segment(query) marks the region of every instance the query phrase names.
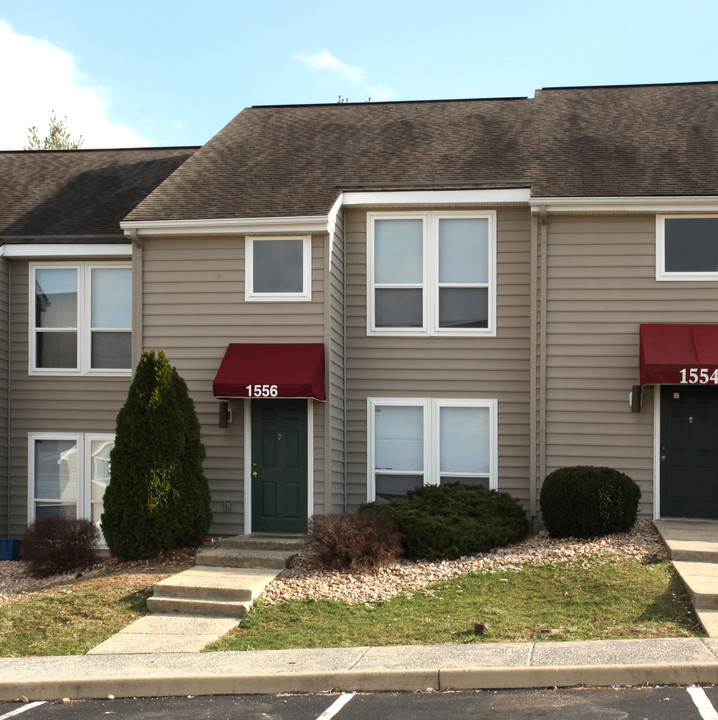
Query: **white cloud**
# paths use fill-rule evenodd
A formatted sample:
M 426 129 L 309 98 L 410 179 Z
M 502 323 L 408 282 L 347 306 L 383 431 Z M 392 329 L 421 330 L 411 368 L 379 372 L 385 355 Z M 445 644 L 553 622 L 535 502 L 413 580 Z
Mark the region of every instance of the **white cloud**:
M 46 135 L 50 114 L 54 110 L 59 120 L 67 117 L 67 125 L 73 138 L 84 136 L 83 148 L 100 148 L 146 146 L 149 142 L 129 126 L 111 122 L 107 116 L 111 103 L 107 89 L 86 86 L 71 54 L 44 40 L 15 33 L 9 24 L 0 21 L 0 96 L 4 110 L 0 114 L 0 149 L 7 150 L 21 149 L 27 144 L 28 127 L 37 126 L 40 138 Z
M 390 100 L 395 94 L 391 88 L 384 86 L 371 86 L 367 79 L 365 70 L 360 67 L 346 65 L 328 51 L 324 50 L 320 53 L 314 55 L 300 54 L 294 58 L 315 70 L 327 70 L 342 76 L 365 95 L 376 101 Z

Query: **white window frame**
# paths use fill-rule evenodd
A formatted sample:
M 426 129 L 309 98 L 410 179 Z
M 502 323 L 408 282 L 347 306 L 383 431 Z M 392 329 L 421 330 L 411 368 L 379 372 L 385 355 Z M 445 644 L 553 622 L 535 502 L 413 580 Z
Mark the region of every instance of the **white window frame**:
M 665 221 L 669 219 L 675 219 L 718 218 L 717 214 L 660 214 L 656 216 L 656 281 L 711 281 L 715 282 L 718 278 L 718 271 L 712 272 L 671 272 L 666 269 L 665 264 L 666 260 L 665 247 Z
M 297 236 L 283 235 L 281 236 L 246 236 L 245 241 L 245 302 L 304 302 L 311 301 L 311 235 Z M 302 264 L 303 290 L 299 292 L 271 292 L 254 292 L 253 248 L 254 242 L 279 241 L 288 241 L 302 241 Z
M 30 263 L 29 268 L 29 374 L 40 376 L 90 375 L 120 377 L 131 376 L 133 368 L 91 368 L 91 342 L 92 338 L 91 315 L 91 274 L 93 269 L 125 269 L 131 271 L 132 265 L 128 262 L 110 262 L 81 261 L 77 262 L 44 262 Z M 77 364 L 75 368 L 37 368 L 36 359 L 37 346 L 35 321 L 36 317 L 36 271 L 44 269 L 75 269 L 77 273 L 77 327 L 69 330 L 77 333 Z M 132 327 L 110 329 L 115 332 L 125 332 L 132 333 Z
M 76 518 L 92 520 L 92 509 L 91 482 L 92 474 L 91 461 L 91 449 L 93 440 L 103 442 L 110 441 L 115 443 L 115 435 L 111 433 L 78 433 L 56 432 L 34 432 L 28 434 L 28 523 L 35 522 L 35 504 L 37 499 L 35 495 L 35 442 L 39 440 L 72 441 L 76 443 L 78 456 L 77 472 Z M 100 537 L 98 547 L 106 547 L 104 539 Z
M 496 250 L 496 211 L 437 210 L 424 212 L 371 212 L 367 214 L 367 336 L 434 336 L 457 337 L 496 337 L 496 299 L 497 295 Z M 488 328 L 440 328 L 439 323 L 439 220 L 448 218 L 455 219 L 486 219 L 488 223 L 488 284 L 470 284 L 465 287 L 488 286 Z M 382 219 L 423 220 L 423 274 L 421 287 L 423 292 L 422 328 L 377 327 L 375 323 L 375 264 L 374 233 L 375 221 Z M 417 283 L 394 285 L 381 284 L 377 287 L 420 287 Z
M 375 467 L 376 461 L 375 432 L 375 411 L 378 406 L 407 406 L 423 408 L 424 428 L 423 446 L 424 469 L 424 485 L 440 485 L 440 411 L 442 407 L 458 407 L 489 408 L 489 416 L 489 489 L 498 489 L 498 399 L 438 398 L 418 398 L 368 397 L 367 402 L 367 501 L 371 502 L 376 499 Z M 418 475 L 423 473 L 404 471 L 388 471 L 382 470 L 380 474 Z M 460 474 L 448 473 L 460 480 Z M 472 478 L 483 474 L 469 473 Z

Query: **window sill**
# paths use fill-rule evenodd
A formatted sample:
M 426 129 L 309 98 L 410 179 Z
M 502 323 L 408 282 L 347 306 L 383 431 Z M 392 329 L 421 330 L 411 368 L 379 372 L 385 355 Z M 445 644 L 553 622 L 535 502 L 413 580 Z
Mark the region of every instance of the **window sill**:
M 459 330 L 434 331 L 393 329 L 382 330 L 370 329 L 367 332 L 367 337 L 401 337 L 456 338 L 460 337 L 471 338 L 477 338 L 496 337 L 496 330 L 492 329 L 470 330 L 461 331 Z
M 132 377 L 132 369 L 104 370 L 95 370 L 84 372 L 77 370 L 72 370 L 54 369 L 50 370 L 38 369 L 30 369 L 27 375 L 38 377 Z
M 311 296 L 306 294 L 254 294 L 245 296 L 245 302 L 307 302 L 311 301 Z

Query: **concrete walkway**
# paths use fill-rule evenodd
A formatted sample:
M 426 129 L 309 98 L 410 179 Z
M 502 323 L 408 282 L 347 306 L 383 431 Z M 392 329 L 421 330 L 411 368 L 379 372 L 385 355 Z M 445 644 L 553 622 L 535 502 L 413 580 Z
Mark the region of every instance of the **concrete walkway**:
M 718 639 L 675 639 L 571 642 L 501 643 L 432 646 L 364 647 L 324 649 L 205 653 L 124 654 L 0 659 L 0 700 L 49 700 L 63 698 L 117 697 L 343 691 L 411 691 L 495 688 L 535 688 L 583 685 L 606 686 L 618 685 L 718 683 Z
M 87 652 L 92 655 L 150 653 L 179 653 L 198 652 L 237 626 L 266 586 L 283 570 L 290 558 L 303 547 L 303 540 L 296 538 L 271 538 L 239 536 L 223 539 L 218 547 L 197 555 L 196 566 L 156 583 L 153 587 L 153 596 L 147 599 L 149 613 Z
M 697 617 L 710 637 L 718 637 L 718 521 L 662 520 L 658 520 L 653 522 L 668 547 L 672 562 L 687 588 L 696 611 Z

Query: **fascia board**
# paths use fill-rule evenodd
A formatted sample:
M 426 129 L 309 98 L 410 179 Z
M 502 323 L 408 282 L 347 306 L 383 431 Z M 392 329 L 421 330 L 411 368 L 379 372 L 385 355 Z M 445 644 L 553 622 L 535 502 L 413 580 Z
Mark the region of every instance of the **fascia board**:
M 373 205 L 409 205 L 428 206 L 440 204 L 485 204 L 528 203 L 530 199 L 530 188 L 514 188 L 510 189 L 463 190 L 389 191 L 344 192 L 342 198 L 342 205 L 346 206 Z
M 262 233 L 284 234 L 289 233 L 321 233 L 328 232 L 329 220 L 327 216 L 303 216 L 301 217 L 242 218 L 234 219 L 205 219 L 154 221 L 122 221 L 119 226 L 128 234 L 135 232 L 140 236 L 199 235 L 253 234 Z
M 718 212 L 718 196 L 673 196 L 627 197 L 617 196 L 615 197 L 532 197 L 530 201 L 531 210 L 536 213 L 545 211 L 552 213 L 603 212 L 621 213 L 650 212 L 672 212 L 693 211 Z
M 45 243 L 33 243 L 31 244 L 7 244 L 0 247 L 0 256 L 7 258 L 29 258 L 38 257 L 47 258 L 98 257 L 132 257 L 132 245 L 128 243 L 104 243 L 100 244 L 80 243 L 59 243 L 55 244 Z

